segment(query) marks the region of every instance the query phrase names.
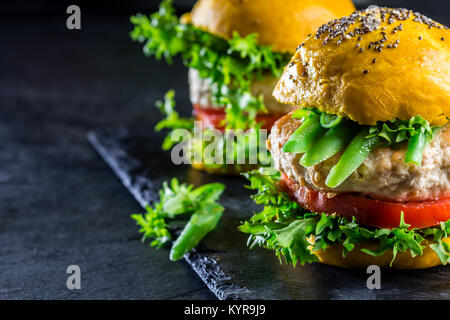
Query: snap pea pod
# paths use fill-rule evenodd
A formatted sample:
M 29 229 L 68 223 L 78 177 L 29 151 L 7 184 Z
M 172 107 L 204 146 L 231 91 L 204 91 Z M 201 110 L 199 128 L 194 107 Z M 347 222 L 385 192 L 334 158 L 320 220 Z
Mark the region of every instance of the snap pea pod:
M 283 147 L 282 151 L 290 153 L 303 153 L 309 150 L 316 141 L 325 133 L 326 129 L 321 126 L 320 121 L 320 115 L 315 114 L 311 114 L 308 118 L 306 118 L 302 124 L 290 137 Z
M 300 164 L 305 167 L 310 167 L 322 162 L 336 154 L 345 148 L 352 139 L 357 133 L 357 125 L 356 125 L 349 121 L 341 122 L 338 126 L 333 127 L 326 132 L 303 156 L 300 161 Z
M 193 214 L 180 235 L 176 240 L 170 251 L 170 260 L 174 261 L 180 259 L 193 248 L 211 231 L 216 227 L 222 215 L 224 208 L 218 204 L 210 203 L 200 208 Z
M 385 143 L 385 139 L 378 136 L 366 138 L 369 134 L 369 128 L 366 127 L 352 140 L 344 152 L 336 165 L 331 170 L 325 182 L 330 188 L 334 188 L 338 186 L 350 176 L 364 161 L 371 152 Z
M 308 118 L 311 114 L 315 114 L 319 115 L 319 113 L 313 110 L 306 108 L 301 108 L 299 109 L 298 109 L 293 113 L 291 117 L 295 119 L 299 119 L 306 118 L 304 119 Z
M 417 166 L 421 166 L 422 162 L 423 155 L 424 149 L 426 145 L 426 137 L 424 133 L 419 133 L 419 134 L 412 136 L 410 139 L 407 151 L 405 157 L 405 162 L 408 163 L 413 163 L 417 165 Z
M 327 128 L 331 128 L 336 126 L 340 124 L 343 120 L 343 118 L 336 115 L 332 115 L 324 113 L 321 113 L 320 118 L 320 122 L 322 127 Z

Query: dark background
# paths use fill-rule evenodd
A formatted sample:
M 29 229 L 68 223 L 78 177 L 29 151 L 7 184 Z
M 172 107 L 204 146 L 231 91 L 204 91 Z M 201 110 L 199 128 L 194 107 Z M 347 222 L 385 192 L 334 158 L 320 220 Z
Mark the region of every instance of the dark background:
M 112 15 L 121 16 L 135 13 L 136 12 L 144 12 L 155 9 L 159 5 L 160 0 L 104 0 L 98 1 L 92 0 L 72 1 L 28 0 L 30 1 L 20 0 L 15 1 L 10 1 L 2 3 L 0 10 L 0 14 L 9 15 L 18 15 L 22 16 L 27 15 L 56 16 L 60 16 L 70 4 L 76 4 L 85 9 L 90 10 L 86 14 L 98 16 Z M 403 7 L 413 9 L 431 17 L 437 14 L 444 17 L 443 11 L 448 10 L 450 6 L 449 1 L 441 0 L 430 0 L 426 1 L 410 0 L 352 0 L 360 9 L 374 4 L 382 6 L 397 7 Z M 173 0 L 174 4 L 181 10 L 189 10 L 195 2 L 194 0 Z
M 142 211 L 137 203 L 87 142 L 86 133 L 92 129 L 112 127 L 124 124 L 145 125 L 151 130 L 158 117 L 152 106 L 170 88 L 176 89 L 178 105 L 187 113 L 190 108 L 187 95 L 186 70 L 178 61 L 171 67 L 143 56 L 140 46 L 129 39 L 128 33 L 132 29 L 127 16 L 137 12 L 147 13 L 156 7 L 159 1 L 8 1 L 0 5 L 0 204 L 0 299 L 213 299 L 214 297 L 185 262 L 169 262 L 167 250 L 158 251 L 140 243 L 136 227 L 129 217 L 130 213 Z M 449 25 L 450 19 L 449 1 L 374 1 L 356 1 L 359 8 L 372 4 L 412 8 Z M 82 12 L 82 31 L 68 31 L 66 27 L 66 7 L 71 4 L 79 4 Z M 69 291 L 66 287 L 66 267 L 72 264 L 80 265 L 82 273 L 82 291 Z M 177 0 L 181 13 L 191 6 L 194 1 Z
M 160 0 L 102 0 L 62 1 L 38 0 L 29 1 L 21 0 L 16 1 L 10 1 L 2 5 L 0 10 L 1 14 L 10 15 L 33 15 L 37 14 L 43 16 L 60 16 L 61 12 L 65 12 L 67 7 L 72 4 L 76 4 L 87 11 L 83 13 L 93 16 L 125 16 L 139 12 L 146 13 L 154 11 L 158 6 Z M 196 1 L 192 0 L 174 0 L 173 3 L 178 9 L 188 11 Z

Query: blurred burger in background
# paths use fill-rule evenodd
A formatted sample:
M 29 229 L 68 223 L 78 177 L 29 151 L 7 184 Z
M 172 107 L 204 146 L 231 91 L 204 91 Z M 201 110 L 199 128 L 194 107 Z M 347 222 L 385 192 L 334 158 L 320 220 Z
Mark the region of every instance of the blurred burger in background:
M 358 268 L 373 265 L 403 269 L 425 268 L 450 263 L 450 127 L 448 122 L 450 115 L 450 35 L 447 27 L 411 10 L 372 7 L 323 25 L 300 45 L 276 87 L 274 95 L 279 102 L 294 105 L 301 108 L 277 120 L 267 141 L 277 172 L 256 172 L 248 175 L 252 188 L 260 191 L 253 199 L 266 206 L 264 210 L 239 228 L 250 235 L 250 243 L 275 250 L 278 256 L 294 263 L 319 262 L 344 267 Z
M 170 91 L 166 94 L 165 101 L 159 102 L 158 106 L 165 117 L 157 126 L 157 130 L 168 129 L 172 130 L 181 129 L 194 130 L 194 120 L 200 121 L 205 132 L 212 129 L 227 130 L 269 129 L 279 117 L 291 111 L 293 107 L 276 101 L 271 94 L 285 66 L 299 43 L 319 26 L 327 21 L 349 14 L 355 10 L 351 0 L 328 1 L 324 0 L 199 0 L 191 11 L 180 18 L 176 16 L 171 0 L 165 0 L 160 5 L 159 11 L 148 16 L 138 15 L 131 18 L 134 28 L 131 34 L 132 38 L 143 43 L 145 54 L 171 62 L 173 57 L 180 56 L 189 70 L 189 86 L 194 118 L 190 119 L 181 118 L 175 110 L 174 92 Z M 254 130 L 254 135 L 247 138 L 246 143 L 235 141 L 233 136 L 222 135 L 216 143 L 224 149 L 228 143 L 227 139 L 233 139 L 233 151 L 223 150 L 223 164 L 203 160 L 192 165 L 196 168 L 215 173 L 237 173 L 245 171 L 262 161 L 259 157 L 250 163 L 248 145 L 254 146 L 260 140 L 258 130 Z M 192 154 L 202 153 L 208 146 L 208 142 L 194 141 Z M 169 134 L 163 145 L 164 150 L 172 148 L 180 139 L 175 139 Z

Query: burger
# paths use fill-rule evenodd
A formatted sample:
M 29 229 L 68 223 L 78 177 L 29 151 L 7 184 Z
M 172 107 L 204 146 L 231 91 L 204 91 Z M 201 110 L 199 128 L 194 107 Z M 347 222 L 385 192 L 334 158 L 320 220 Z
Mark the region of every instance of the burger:
M 252 131 L 258 136 L 259 129 L 269 129 L 278 118 L 293 110 L 292 106 L 277 102 L 272 95 L 272 91 L 299 42 L 323 23 L 332 19 L 354 12 L 354 6 L 350 0 L 328 1 L 324 0 L 310 1 L 286 0 L 199 0 L 190 12 L 178 18 L 170 0 L 165 0 L 160 5 L 159 11 L 149 16 L 137 15 L 130 18 L 135 27 L 130 36 L 135 40 L 144 43 L 144 52 L 159 59 L 164 58 L 171 64 L 173 57 L 180 56 L 189 70 L 188 74 L 190 97 L 193 107 L 193 119 L 183 119 L 175 109 L 174 92 L 170 90 L 163 101 L 157 104 L 165 117 L 157 126 L 157 130 L 167 129 L 174 130 L 181 129 L 194 130 L 194 120 L 200 121 L 203 131 L 213 130 L 226 131 L 256 129 Z M 252 164 L 249 160 L 249 151 L 247 146 L 239 146 L 239 141 L 234 141 L 233 152 L 222 152 L 228 161 L 210 161 L 203 156 L 209 143 L 195 138 L 190 139 L 191 155 L 200 153 L 200 161 L 192 162 L 195 168 L 218 173 L 234 173 L 248 170 L 249 164 L 256 165 L 261 163 L 259 156 Z M 170 133 L 163 144 L 163 149 L 170 149 L 181 140 Z M 216 145 L 225 146 L 232 137 L 225 135 L 216 138 Z M 244 161 L 234 161 L 236 157 L 244 155 Z M 258 137 L 250 141 L 260 141 Z M 262 146 L 266 152 L 264 139 Z
M 273 250 L 288 262 L 297 263 L 319 262 L 340 267 L 361 268 L 371 265 L 401 269 L 419 269 L 448 264 L 450 259 L 450 126 L 448 122 L 450 115 L 450 35 L 447 27 L 416 12 L 405 9 L 371 7 L 323 25 L 302 43 L 287 66 L 274 91 L 274 96 L 279 102 L 297 106 L 297 110 L 284 116 L 275 123 L 267 143 L 274 162 L 274 168 L 255 171 L 246 175 L 251 182 L 250 187 L 259 191 L 253 198 L 265 208 L 239 227 L 241 231 L 250 234 L 249 243 L 251 247 L 260 245 Z

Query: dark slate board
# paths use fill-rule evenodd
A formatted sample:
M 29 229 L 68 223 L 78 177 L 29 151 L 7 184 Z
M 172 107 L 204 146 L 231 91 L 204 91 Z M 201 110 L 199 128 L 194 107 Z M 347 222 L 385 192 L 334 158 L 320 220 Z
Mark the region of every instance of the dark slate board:
M 238 177 L 223 177 L 208 175 L 194 170 L 187 166 L 176 166 L 171 163 L 169 153 L 160 150 L 161 138 L 153 134 L 151 128 L 122 128 L 96 131 L 88 134 L 88 139 L 141 205 L 158 200 L 158 192 L 162 182 L 177 177 L 182 181 L 198 185 L 217 181 L 227 184 L 227 189 L 220 201 L 227 208 L 218 228 L 205 238 L 197 250 L 185 256 L 186 260 L 213 293 L 220 299 L 450 299 L 450 268 L 438 267 L 426 270 L 408 271 L 382 270 L 382 290 L 369 290 L 366 285 L 367 277 L 365 270 L 347 270 L 319 264 L 300 266 L 296 268 L 286 265 L 281 265 L 272 252 L 261 248 L 250 250 L 246 247 L 246 236 L 237 231 L 237 226 L 257 208 L 249 197 L 250 192 L 243 187 L 245 181 Z

